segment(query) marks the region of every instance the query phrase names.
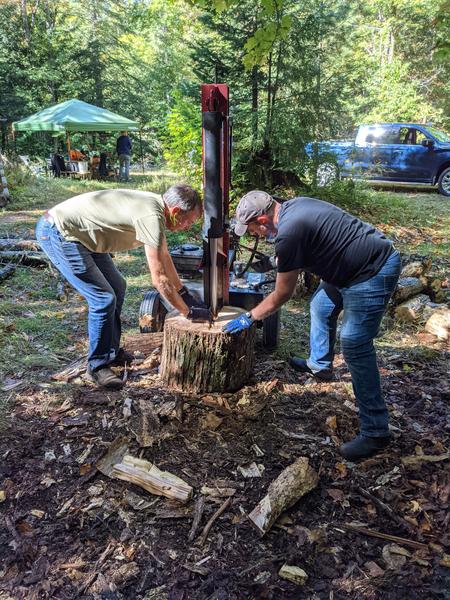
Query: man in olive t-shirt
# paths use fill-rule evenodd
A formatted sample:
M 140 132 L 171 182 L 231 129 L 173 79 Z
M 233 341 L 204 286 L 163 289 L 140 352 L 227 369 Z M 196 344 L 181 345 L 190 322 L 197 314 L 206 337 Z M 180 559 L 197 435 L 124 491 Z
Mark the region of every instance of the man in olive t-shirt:
M 188 318 L 199 320 L 210 320 L 210 315 L 181 283 L 168 250 L 165 234 L 166 229 L 177 231 L 188 229 L 201 215 L 202 208 L 199 193 L 190 186 L 181 184 L 170 187 L 162 196 L 148 192 L 123 189 L 103 190 L 82 194 L 71 198 L 53 207 L 39 221 L 36 228 L 36 237 L 42 248 L 55 266 L 69 282 L 87 300 L 89 344 L 87 375 L 90 379 L 104 387 L 115 389 L 122 387 L 123 381 L 113 373 L 110 366 L 133 358 L 120 348 L 121 326 L 120 316 L 127 283 L 114 264 L 110 254 L 144 246 L 145 252 L 153 283 L 159 292 L 178 310 Z

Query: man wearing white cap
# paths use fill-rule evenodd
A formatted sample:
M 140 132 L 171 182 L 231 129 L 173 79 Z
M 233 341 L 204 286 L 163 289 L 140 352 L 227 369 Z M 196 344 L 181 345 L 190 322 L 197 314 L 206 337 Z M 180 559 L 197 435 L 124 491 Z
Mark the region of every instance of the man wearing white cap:
M 352 378 L 352 383 L 359 409 L 360 423 L 360 434 L 340 448 L 341 453 L 347 460 L 355 460 L 371 456 L 389 444 L 388 412 L 382 394 L 373 340 L 377 334 L 383 314 L 397 283 L 400 271 L 400 257 L 390 241 L 377 229 L 333 205 L 317 199 L 301 197 L 280 204 L 270 195 L 261 191 L 252 191 L 241 198 L 236 211 L 235 233 L 239 236 L 248 233 L 268 238 L 276 236 L 275 247 L 278 274 L 274 291 L 252 310 L 228 323 L 223 330 L 228 333 L 236 333 L 277 311 L 293 294 L 300 269 L 321 276 L 321 282 L 311 301 L 310 309 L 311 317 L 310 354 L 307 360 L 292 356 L 289 364 L 298 371 L 308 373 L 323 381 L 330 381 L 332 375 L 337 319 L 340 312 L 344 311 L 341 333 L 341 347 Z

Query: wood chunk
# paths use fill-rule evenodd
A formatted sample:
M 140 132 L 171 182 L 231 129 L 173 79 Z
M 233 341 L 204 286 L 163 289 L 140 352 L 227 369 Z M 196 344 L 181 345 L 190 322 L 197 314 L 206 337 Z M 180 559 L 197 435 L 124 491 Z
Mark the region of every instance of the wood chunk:
M 426 275 L 430 270 L 432 266 L 432 259 L 429 257 L 427 257 L 422 260 L 418 260 L 410 262 L 403 266 L 401 271 L 400 278 L 413 277 L 420 277 Z
M 393 303 L 396 305 L 403 302 L 416 295 L 420 293 L 425 287 L 423 282 L 420 278 L 414 277 L 407 277 L 403 278 L 400 278 L 398 282 L 397 287 L 393 295 Z
M 130 425 L 130 429 L 140 446 L 145 448 L 150 447 L 159 439 L 160 429 L 161 429 L 159 417 L 152 404 L 151 401 L 140 399 L 134 402 L 133 407 Z
M 233 335 L 223 333 L 222 328 L 227 322 L 241 314 L 244 310 L 234 307 L 225 307 L 211 326 L 206 323 L 194 323 L 180 315 L 165 321 L 164 340 L 160 371 L 162 380 L 168 387 L 194 393 L 235 391 L 242 387 L 248 379 L 253 366 L 255 333 L 255 326 Z
M 436 310 L 433 314 L 427 321 L 425 325 L 425 330 L 429 332 L 436 336 L 440 339 L 445 341 L 449 339 L 450 329 L 450 309 L 445 306 Z
M 109 477 L 113 477 L 112 473 L 114 465 L 121 462 L 123 458 L 128 452 L 128 442 L 126 438 L 122 436 L 118 436 L 110 445 L 108 451 L 104 457 L 103 457 L 97 462 L 96 467 L 100 472 Z
M 163 332 L 157 332 L 153 333 L 131 334 L 124 336 L 123 345 L 126 350 L 131 353 L 138 352 L 142 353 L 146 357 L 150 355 L 155 350 L 162 347 L 163 341 Z
M 268 532 L 281 513 L 293 505 L 304 495 L 316 487 L 319 479 L 317 472 L 310 465 L 307 457 L 299 457 L 296 461 L 283 470 L 280 474 L 270 485 L 266 495 L 252 511 L 249 515 L 250 520 L 262 535 Z
M 140 459 L 127 454 L 123 457 L 122 461 L 113 465 L 112 472 L 113 477 L 136 484 L 153 494 L 163 496 L 183 502 L 187 502 L 192 496 L 193 488 L 183 480 L 170 472 L 160 470 L 153 464 L 146 460 Z
M 308 577 L 307 573 L 299 567 L 285 564 L 280 568 L 278 575 L 283 578 L 299 585 L 303 585 L 307 582 Z
M 424 313 L 426 306 L 429 304 L 430 300 L 428 296 L 424 294 L 420 294 L 398 305 L 395 309 L 395 317 L 401 321 L 412 322 L 418 320 L 420 316 Z
M 77 377 L 85 372 L 87 368 L 87 356 L 83 356 L 74 360 L 67 365 L 62 369 L 55 373 L 51 375 L 51 379 L 59 381 L 67 382 Z

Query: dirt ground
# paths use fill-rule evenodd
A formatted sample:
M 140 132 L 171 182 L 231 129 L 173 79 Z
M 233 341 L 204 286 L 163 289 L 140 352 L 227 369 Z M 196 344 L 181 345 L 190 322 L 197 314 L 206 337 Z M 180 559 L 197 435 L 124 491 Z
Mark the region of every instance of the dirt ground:
M 244 600 L 353 599 L 431 600 L 449 597 L 447 576 L 450 565 L 448 413 L 447 358 L 442 345 L 431 336 L 420 341 L 430 350 L 413 356 L 403 348 L 383 347 L 380 351 L 380 364 L 395 440 L 388 450 L 359 464 L 343 463 L 336 448 L 357 432 L 357 415 L 348 371 L 339 354 L 336 361 L 335 380 L 326 384 L 293 372 L 285 363 L 257 349 L 254 378 L 236 394 L 187 396 L 162 388 L 158 376 L 157 356 L 127 370 L 127 386 L 119 392 L 100 391 L 79 377 L 68 383 L 39 383 L 17 391 L 14 411 L 0 441 L 1 471 L 0 497 L 4 528 L 0 532 L 0 596 L 1 600 L 38 599 Z M 159 468 L 180 476 L 194 488 L 193 499 L 184 505 L 146 492 L 133 484 L 106 477 L 95 466 L 118 435 L 128 439 L 130 454 L 153 461 Z M 299 456 L 307 456 L 319 475 L 319 485 L 284 514 L 266 536 L 260 537 L 246 516 L 261 499 L 271 481 Z M 308 578 L 302 586 L 279 577 L 278 572 L 284 564 L 302 567 Z M 209 518 L 230 498 L 223 513 L 216 519 L 202 545 L 202 532 Z M 258 477 L 247 478 L 245 467 L 256 462 Z M 152 406 L 152 419 L 144 419 L 147 406 Z

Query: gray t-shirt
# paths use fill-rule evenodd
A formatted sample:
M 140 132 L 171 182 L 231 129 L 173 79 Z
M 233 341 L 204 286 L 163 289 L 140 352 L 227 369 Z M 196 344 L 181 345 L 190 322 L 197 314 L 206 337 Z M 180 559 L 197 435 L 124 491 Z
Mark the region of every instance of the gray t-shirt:
M 114 189 L 90 192 L 73 197 L 53 207 L 49 212 L 53 218 L 56 226 L 60 232 L 67 240 L 80 242 L 91 251 L 103 253 L 125 251 L 144 245 L 160 248 L 165 238 L 165 227 L 164 204 L 161 196 L 153 193 L 126 189 Z

